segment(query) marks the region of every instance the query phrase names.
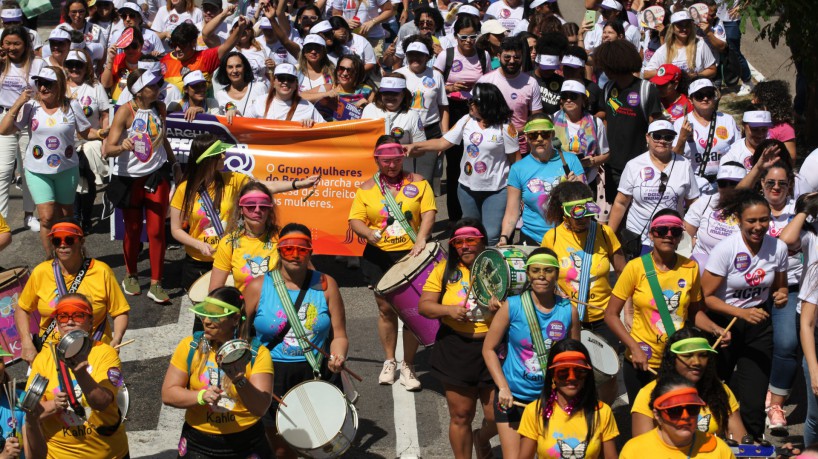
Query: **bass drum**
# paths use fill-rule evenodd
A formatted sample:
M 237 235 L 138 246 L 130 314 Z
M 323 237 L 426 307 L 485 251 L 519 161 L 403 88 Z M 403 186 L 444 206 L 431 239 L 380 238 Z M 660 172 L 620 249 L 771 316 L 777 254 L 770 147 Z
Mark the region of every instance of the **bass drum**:
M 203 301 L 209 293 L 209 288 L 212 271 L 209 271 L 204 274 L 192 284 L 188 292 L 188 296 L 194 305 Z M 235 282 L 232 274 L 228 274 L 225 286 L 235 286 Z

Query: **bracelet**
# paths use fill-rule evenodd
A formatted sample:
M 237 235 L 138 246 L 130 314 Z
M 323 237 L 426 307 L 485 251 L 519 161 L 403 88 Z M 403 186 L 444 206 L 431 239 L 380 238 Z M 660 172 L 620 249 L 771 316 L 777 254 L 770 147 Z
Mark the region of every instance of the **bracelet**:
M 296 187 L 297 180 L 293 180 L 292 184 L 292 188 L 293 190 L 297 190 L 297 185 Z
M 242 388 L 246 386 L 249 380 L 245 377 L 241 377 L 233 381 L 233 385 L 237 388 Z
M 207 404 L 203 398 L 205 393 L 206 393 L 206 389 L 203 389 L 198 392 L 197 397 L 198 404 L 201 406 L 203 406 Z
M 502 234 L 498 237 L 501 238 L 505 238 L 507 241 L 510 240 L 510 237 L 504 234 Z

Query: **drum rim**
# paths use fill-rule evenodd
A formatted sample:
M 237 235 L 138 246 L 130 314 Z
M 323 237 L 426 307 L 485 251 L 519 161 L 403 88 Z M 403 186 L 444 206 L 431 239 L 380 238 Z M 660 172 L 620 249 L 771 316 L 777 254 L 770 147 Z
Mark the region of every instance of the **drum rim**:
M 211 277 L 213 270 L 211 269 L 200 276 L 193 282 L 187 290 L 187 294 L 190 299 L 193 303 L 197 303 L 203 301 L 207 296 L 209 292 L 209 283 L 205 286 L 204 291 L 205 292 L 203 296 L 198 296 L 194 298 L 190 296 L 191 291 L 193 291 L 193 287 L 206 276 Z M 235 280 L 231 271 L 227 273 L 229 274 L 225 282 L 225 286 L 235 286 Z
M 232 347 L 232 346 L 237 345 L 241 345 L 230 351 L 236 350 L 240 350 L 244 351 L 242 355 L 238 358 L 232 361 L 225 363 L 229 364 L 233 364 L 246 356 L 251 350 L 250 344 L 247 341 L 240 338 L 234 338 L 223 343 L 219 348 L 216 353 L 217 359 L 219 360 L 219 364 L 223 363 L 222 351 L 225 350 L 228 345 Z
M 613 347 L 609 344 L 599 335 L 587 329 L 581 329 L 580 341 L 584 343 L 585 339 L 592 336 L 608 347 L 609 352 L 604 350 L 604 346 L 602 352 L 608 353 L 609 359 L 605 359 L 606 363 L 609 360 L 616 363 L 616 369 L 612 374 L 602 370 L 601 365 L 595 365 L 591 362 L 595 370 L 607 375 L 614 375 L 619 372 L 621 366 L 618 359 L 619 355 Z
M 1 291 L 13 283 L 13 282 L 21 277 L 19 274 L 28 274 L 30 277 L 30 269 L 26 266 L 15 266 L 6 269 L 1 272 L 0 271 L 0 275 L 7 272 L 14 271 L 18 271 L 16 275 L 4 281 L 0 279 L 0 291 Z
M 396 266 L 406 260 L 412 258 L 412 254 L 407 254 L 391 266 L 384 274 L 381 279 L 375 287 L 374 291 L 382 296 L 390 293 L 397 289 L 404 284 L 404 282 L 410 279 L 414 279 L 417 275 L 425 270 L 429 265 L 429 263 L 420 263 L 417 268 L 405 275 L 397 282 L 381 289 L 380 286 L 384 281 L 388 273 Z M 442 245 L 434 240 L 426 244 L 426 247 L 429 251 L 429 260 L 433 261 L 437 256 L 440 251 L 443 251 Z M 428 249 L 430 247 L 434 248 L 436 250 Z
M 282 400 L 286 400 L 287 396 L 296 389 L 303 385 L 311 383 L 322 383 L 332 388 L 341 395 L 346 404 L 348 410 L 351 406 L 357 420 L 357 411 L 352 403 L 350 403 L 343 392 L 336 386 L 326 381 L 318 379 L 310 379 L 312 380 L 303 381 L 290 388 L 281 398 Z M 294 448 L 299 450 L 310 451 L 321 449 L 325 445 L 308 448 L 295 446 L 288 442 L 280 430 L 280 424 L 278 421 L 278 417 L 283 405 L 279 404 L 276 409 L 275 417 L 277 434 L 283 437 L 286 443 Z M 330 440 L 330 441 L 334 440 L 341 432 L 340 428 Z M 341 454 L 347 450 L 351 445 L 353 440 L 350 440 L 350 444 Z M 357 434 L 357 425 L 356 427 L 356 436 Z
M 506 247 L 487 247 L 484 251 L 477 255 L 472 266 L 476 266 L 481 256 L 490 251 L 496 252 L 502 255 L 502 250 L 506 250 Z M 477 287 L 479 283 L 475 281 L 474 283 L 474 293 L 475 301 L 481 306 L 488 307 L 488 303 L 484 304 L 478 293 Z M 504 255 L 503 259 L 507 261 L 503 264 L 507 277 L 511 278 L 511 267 Z M 524 259 L 527 259 L 528 255 L 518 249 L 514 246 L 507 246 L 513 250 L 517 250 L 522 254 Z M 501 301 L 505 300 L 508 296 L 509 285 L 506 289 L 502 298 L 497 298 Z M 477 279 L 476 273 L 475 273 L 473 278 Z M 519 258 L 518 256 L 513 258 Z
M 20 407 L 27 411 L 28 411 L 27 402 L 31 396 L 35 396 L 31 403 L 39 403 L 48 387 L 49 379 L 37 373 L 36 373 L 31 385 L 29 386 L 29 390 L 25 391 L 23 398 L 19 402 Z
M 61 337 L 57 345 L 56 349 L 59 357 L 63 359 L 67 358 L 71 358 L 82 352 L 86 347 L 91 348 L 91 339 L 89 334 L 83 330 L 76 329 L 69 332 Z M 79 338 L 72 337 L 72 335 L 77 335 L 82 337 L 83 341 L 79 351 L 75 354 L 70 357 L 65 356 L 65 350 L 62 345 L 65 339 L 71 337 L 72 340 L 77 340 Z M 69 344 L 73 344 L 73 341 L 72 342 Z
M 129 391 L 126 385 L 123 380 L 122 386 L 118 388 L 117 393 L 115 397 L 115 401 L 119 410 L 121 414 L 121 421 L 123 422 L 127 420 L 127 415 L 129 411 L 130 407 L 130 402 Z M 119 405 L 119 399 L 121 393 L 126 397 L 125 401 L 126 403 L 125 410 L 124 413 Z

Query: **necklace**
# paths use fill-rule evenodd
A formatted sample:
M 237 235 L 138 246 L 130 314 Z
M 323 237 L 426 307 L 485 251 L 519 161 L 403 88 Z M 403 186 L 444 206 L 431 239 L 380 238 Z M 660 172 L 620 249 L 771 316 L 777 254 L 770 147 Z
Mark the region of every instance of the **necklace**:
M 381 184 L 384 189 L 393 188 L 399 193 L 403 184 L 404 174 L 402 170 L 399 175 L 394 179 L 390 179 L 383 174 L 380 174 L 379 179 Z
M 553 413 L 554 409 L 554 405 L 558 405 L 558 401 L 557 390 L 553 389 L 543 410 L 544 414 L 547 419 L 550 419 Z M 576 397 L 569 400 L 568 401 L 565 407 L 562 408 L 565 413 L 569 416 L 573 413 L 577 402 L 577 398 Z

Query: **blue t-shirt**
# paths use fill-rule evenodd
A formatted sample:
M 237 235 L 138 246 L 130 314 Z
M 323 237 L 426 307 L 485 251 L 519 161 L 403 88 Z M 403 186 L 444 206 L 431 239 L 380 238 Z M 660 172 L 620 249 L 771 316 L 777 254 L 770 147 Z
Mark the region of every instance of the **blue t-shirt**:
M 542 241 L 545 233 L 553 227 L 545 222 L 543 208 L 547 203 L 551 189 L 560 183 L 561 178 L 565 175 L 560 157 L 555 149 L 553 157 L 546 163 L 542 163 L 530 154 L 512 165 L 509 172 L 508 185 L 521 190 L 524 205 L 522 214 L 523 220 L 522 233 L 538 242 Z M 575 154 L 569 153 L 562 153 L 570 169 L 578 177 L 584 173 L 584 169 Z
M 517 399 L 530 402 L 538 398 L 542 390 L 544 378 L 538 359 L 534 351 L 532 337 L 526 316 L 522 306 L 521 296 L 517 295 L 508 298 L 509 327 L 507 332 L 508 344 L 508 351 L 507 356 L 503 363 L 502 370 L 513 396 Z M 567 299 L 556 296 L 556 303 L 551 312 L 547 314 L 535 309 L 545 345 L 548 350 L 558 341 L 570 336 L 572 317 L 572 306 Z M 529 294 L 527 290 L 524 294 Z
M 12 434 L 12 428 L 11 424 L 12 416 L 16 417 L 17 427 L 17 437 L 22 447 L 23 443 L 22 432 L 25 419 L 25 413 L 20 409 L 16 409 L 13 414 L 7 399 L 4 394 L 0 400 L 0 434 L 4 439 L 9 438 Z M 17 389 L 16 394 L 18 400 L 23 396 L 24 391 Z M 20 458 L 25 458 L 24 452 L 21 452 Z
M 306 360 L 302 348 L 291 327 L 281 341 L 272 346 L 275 339 L 285 328 L 288 322 L 287 317 L 277 294 L 272 278 L 269 274 L 265 274 L 258 309 L 255 315 L 253 323 L 258 339 L 270 350 L 273 361 L 292 362 L 302 362 Z M 318 347 L 323 349 L 327 341 L 331 327 L 331 321 L 327 304 L 324 294 L 320 272 L 313 271 L 310 286 L 297 312 L 298 316 L 306 331 L 306 337 Z M 300 290 L 288 290 L 292 302 L 294 305 Z M 320 358 L 318 351 L 313 350 L 314 354 Z

